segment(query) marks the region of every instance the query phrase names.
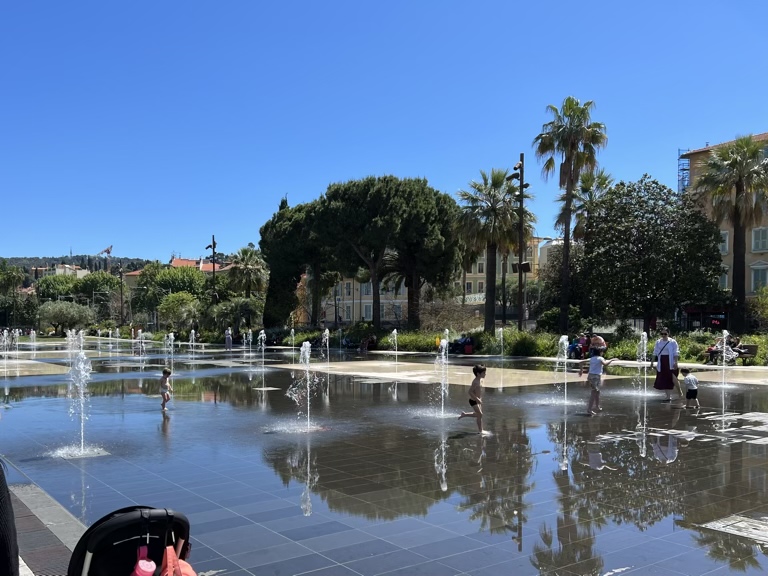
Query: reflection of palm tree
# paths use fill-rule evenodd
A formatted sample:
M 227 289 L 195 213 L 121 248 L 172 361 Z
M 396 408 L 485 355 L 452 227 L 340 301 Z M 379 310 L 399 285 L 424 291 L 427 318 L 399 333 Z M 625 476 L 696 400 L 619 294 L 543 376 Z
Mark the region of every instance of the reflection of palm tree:
M 526 432 L 522 429 L 522 421 L 518 420 L 518 430 L 506 430 L 503 426 L 487 444 L 484 438 L 478 438 L 478 448 L 473 451 L 460 447 L 457 460 L 468 460 L 474 475 L 479 475 L 481 489 L 477 491 L 476 484 L 464 482 L 456 489 L 465 496 L 457 508 L 461 511 L 470 511 L 469 520 L 480 521 L 479 530 L 497 534 L 509 534 L 522 546 L 522 527 L 526 519 L 525 512 L 529 506 L 524 502 L 525 496 L 533 487 L 530 477 L 532 472 L 533 458 Z

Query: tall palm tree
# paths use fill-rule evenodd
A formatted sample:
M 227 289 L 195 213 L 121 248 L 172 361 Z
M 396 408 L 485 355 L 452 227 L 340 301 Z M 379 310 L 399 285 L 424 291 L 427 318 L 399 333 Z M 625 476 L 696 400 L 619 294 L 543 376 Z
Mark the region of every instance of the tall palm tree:
M 498 247 L 514 228 L 514 206 L 511 192 L 512 186 L 506 180 L 508 171 L 499 169 L 492 169 L 490 175 L 481 170 L 481 180 L 469 182 L 470 191 L 458 191 L 458 198 L 463 202 L 462 211 L 463 228 L 470 244 L 478 243 L 485 246 L 486 252 L 485 310 L 484 331 L 492 333 L 495 327 L 496 260 Z
M 250 298 L 252 290 L 261 291 L 265 290 L 268 278 L 268 271 L 267 266 L 259 253 L 254 247 L 247 246 L 240 249 L 234 257 L 229 270 L 230 285 L 235 289 L 244 291 L 246 298 Z
M 726 219 L 733 227 L 734 232 L 733 245 L 733 311 L 731 327 L 735 332 L 742 332 L 746 325 L 746 310 L 745 306 L 746 288 L 745 274 L 746 236 L 749 228 L 761 222 L 768 200 L 768 160 L 759 143 L 750 136 L 739 138 L 729 144 L 715 149 L 702 166 L 703 172 L 696 181 L 696 190 L 710 197 L 715 218 L 719 223 Z
M 591 112 L 594 107 L 594 101 L 587 101 L 583 104 L 576 98 L 569 96 L 564 100 L 560 109 L 553 105 L 546 107 L 553 119 L 543 125 L 541 133 L 534 138 L 536 156 L 544 161 L 542 172 L 545 179 L 556 172 L 556 156 L 560 156 L 559 179 L 559 187 L 565 191 L 563 211 L 563 242 L 561 280 L 560 326 L 562 333 L 567 333 L 568 326 L 571 223 L 574 191 L 582 172 L 594 170 L 597 165 L 596 152 L 607 144 L 606 126 L 599 122 L 592 122 Z
M 590 216 L 594 211 L 597 201 L 613 186 L 614 180 L 612 176 L 603 169 L 585 172 L 581 174 L 578 187 L 573 194 L 571 215 L 575 222 L 572 229 L 572 237 L 575 242 L 585 240 L 587 225 Z M 565 192 L 557 199 L 562 205 L 555 224 L 556 230 L 563 230 L 565 226 Z

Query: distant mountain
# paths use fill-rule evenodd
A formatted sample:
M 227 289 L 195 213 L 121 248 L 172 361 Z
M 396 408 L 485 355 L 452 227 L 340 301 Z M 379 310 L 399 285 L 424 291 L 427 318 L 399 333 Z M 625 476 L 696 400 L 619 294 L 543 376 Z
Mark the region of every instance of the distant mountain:
M 67 255 L 56 257 L 16 257 L 4 258 L 8 265 L 20 267 L 24 270 L 24 272 L 31 275 L 32 268 L 46 268 L 55 266 L 59 264 L 66 264 L 76 266 L 91 271 L 106 270 L 107 266 L 107 258 L 104 256 L 97 257 L 92 255 Z M 122 263 L 124 272 L 127 272 L 141 269 L 152 260 L 149 260 L 137 258 L 113 257 L 110 265 L 112 273 L 116 273 Z

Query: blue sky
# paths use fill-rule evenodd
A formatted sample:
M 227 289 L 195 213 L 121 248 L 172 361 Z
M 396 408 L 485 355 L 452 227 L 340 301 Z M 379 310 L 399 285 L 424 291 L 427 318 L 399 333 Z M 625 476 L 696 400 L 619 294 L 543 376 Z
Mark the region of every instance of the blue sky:
M 161 2 L 6 2 L 0 15 L 0 185 L 3 201 L 1 256 L 59 256 L 67 253 L 94 254 L 113 244 L 113 256 L 169 260 L 172 253 L 192 258 L 201 256 L 214 233 L 221 251 L 228 253 L 259 239 L 259 228 L 275 211 L 283 195 L 293 205 L 318 198 L 330 183 L 380 174 L 426 177 L 434 188 L 453 194 L 479 176 L 479 169 L 511 168 L 524 151 L 539 235 L 553 235 L 556 183 L 543 181 L 530 143 L 548 119 L 544 107 L 569 95 L 597 102 L 593 118 L 607 125 L 609 140 L 599 162 L 618 179 L 638 179 L 644 172 L 675 188 L 678 148 L 696 148 L 744 134 L 768 131 L 768 82 L 764 36 L 768 4 L 762 1 L 539 2 L 483 1 L 291 2 L 165 0 Z

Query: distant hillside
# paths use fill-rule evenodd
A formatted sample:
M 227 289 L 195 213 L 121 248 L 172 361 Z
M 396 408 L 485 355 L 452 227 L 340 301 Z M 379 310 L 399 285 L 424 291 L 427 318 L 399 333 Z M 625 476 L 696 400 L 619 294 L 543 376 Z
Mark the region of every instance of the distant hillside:
M 75 265 L 91 271 L 106 270 L 107 264 L 107 257 L 97 257 L 90 255 L 67 255 L 56 257 L 16 257 L 4 258 L 9 266 L 15 266 L 20 267 L 29 275 L 32 268 L 46 268 L 61 264 Z M 111 260 L 111 268 L 112 272 L 116 272 L 121 264 L 125 273 L 126 272 L 142 269 L 150 260 L 137 258 L 113 257 Z

